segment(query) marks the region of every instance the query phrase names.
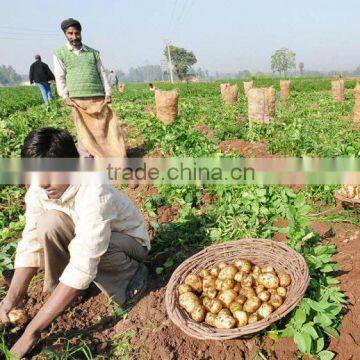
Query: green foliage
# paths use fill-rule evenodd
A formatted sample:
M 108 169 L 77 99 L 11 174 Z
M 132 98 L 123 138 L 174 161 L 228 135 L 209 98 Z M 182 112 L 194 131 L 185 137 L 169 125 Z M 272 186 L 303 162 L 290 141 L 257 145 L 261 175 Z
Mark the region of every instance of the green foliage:
M 271 58 L 271 70 L 279 72 L 279 74 L 283 73 L 285 77 L 287 71 L 296 68 L 295 57 L 296 59 L 296 54 L 292 51 L 286 48 L 282 48 L 282 49 L 277 50 Z

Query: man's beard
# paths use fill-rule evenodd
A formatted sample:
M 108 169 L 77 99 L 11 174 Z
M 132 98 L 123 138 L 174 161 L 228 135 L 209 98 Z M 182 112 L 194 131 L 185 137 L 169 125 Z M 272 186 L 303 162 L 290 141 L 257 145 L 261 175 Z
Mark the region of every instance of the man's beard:
M 74 46 L 78 47 L 82 45 L 82 41 L 80 40 L 69 40 L 69 43 L 73 46 Z

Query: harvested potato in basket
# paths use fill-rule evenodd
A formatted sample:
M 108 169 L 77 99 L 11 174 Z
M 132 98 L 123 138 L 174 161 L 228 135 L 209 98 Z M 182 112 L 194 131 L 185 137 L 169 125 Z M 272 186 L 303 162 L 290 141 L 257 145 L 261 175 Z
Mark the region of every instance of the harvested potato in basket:
M 189 315 L 196 322 L 220 329 L 240 328 L 249 324 L 253 324 L 268 317 L 285 302 L 291 282 L 291 277 L 286 272 L 279 272 L 270 264 L 260 266 L 252 263 L 246 259 L 237 259 L 230 263 L 222 262 L 208 269 L 202 269 L 196 273 L 189 274 L 178 288 L 179 304 Z

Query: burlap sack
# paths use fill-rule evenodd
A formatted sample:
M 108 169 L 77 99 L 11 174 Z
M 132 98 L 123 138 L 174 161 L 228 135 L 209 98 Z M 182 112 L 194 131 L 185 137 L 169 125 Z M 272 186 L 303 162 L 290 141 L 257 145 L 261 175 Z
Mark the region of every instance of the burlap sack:
M 78 139 L 80 140 L 81 144 L 86 150 L 90 154 L 96 158 L 111 157 L 126 158 L 125 136 L 122 122 L 118 119 L 113 111 L 101 96 L 93 98 L 72 99 L 76 105 L 72 109 L 74 122 L 76 127 Z
M 222 98 L 225 104 L 236 104 L 238 99 L 238 88 L 237 84 L 230 85 L 229 83 L 224 83 L 220 85 L 221 93 Z
M 166 125 L 170 124 L 174 121 L 175 117 L 178 113 L 178 102 L 179 96 L 177 90 L 168 91 L 164 91 L 157 89 L 155 91 L 156 115 L 156 117 Z
M 360 83 L 357 83 L 357 84 L 354 90 L 355 101 L 353 117 L 354 122 L 356 122 L 360 123 Z
M 340 191 L 340 194 L 345 197 L 349 199 L 358 200 L 360 200 L 360 185 L 343 185 Z
M 333 99 L 336 102 L 344 102 L 345 98 L 345 91 L 344 80 L 342 79 L 338 80 L 336 80 L 332 81 L 331 86 L 332 84 L 331 88 Z
M 253 87 L 253 81 L 248 81 L 243 83 L 244 87 L 244 91 L 246 96 L 247 96 L 248 91 L 252 89 Z
M 118 83 L 118 86 L 117 87 L 119 92 L 124 92 L 125 90 L 125 83 Z
M 272 120 L 275 115 L 275 98 L 276 92 L 274 88 L 270 87 L 271 88 L 254 88 L 248 91 L 248 116 L 250 122 L 255 121 L 259 121 L 263 123 L 268 123 Z
M 286 100 L 290 95 L 291 81 L 289 80 L 280 80 L 280 91 L 281 99 Z

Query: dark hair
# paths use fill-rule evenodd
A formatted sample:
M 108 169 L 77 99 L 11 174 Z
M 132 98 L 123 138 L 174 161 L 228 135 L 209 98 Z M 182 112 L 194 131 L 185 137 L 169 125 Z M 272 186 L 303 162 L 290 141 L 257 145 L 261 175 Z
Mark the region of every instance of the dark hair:
M 25 139 L 21 151 L 21 157 L 26 158 L 35 158 L 39 157 L 46 158 L 78 158 L 79 154 L 76 147 L 73 139 L 69 132 L 65 130 L 62 130 L 51 127 L 46 127 L 31 131 Z

